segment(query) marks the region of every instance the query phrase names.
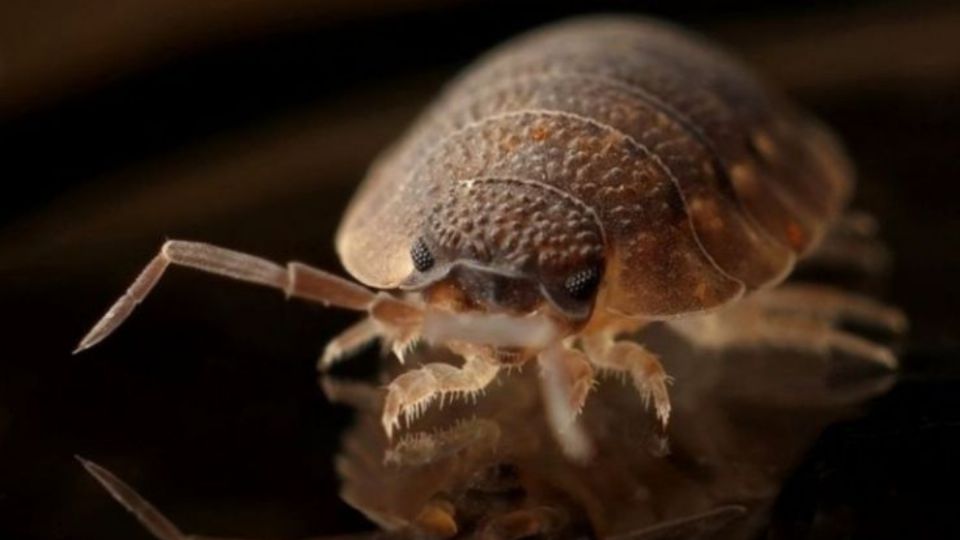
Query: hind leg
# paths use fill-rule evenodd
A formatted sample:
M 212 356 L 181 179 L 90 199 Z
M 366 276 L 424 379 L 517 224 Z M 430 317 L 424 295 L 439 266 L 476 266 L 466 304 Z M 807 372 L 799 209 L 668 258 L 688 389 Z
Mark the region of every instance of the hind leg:
M 898 334 L 906 331 L 908 324 L 906 318 L 900 310 L 885 305 L 870 298 L 822 285 L 795 283 L 760 292 L 746 301 L 748 306 L 753 306 L 772 314 L 781 313 L 809 319 L 824 321 L 832 324 L 845 321 L 856 323 Z
M 788 285 L 781 288 L 758 292 L 752 297 L 719 312 L 706 315 L 688 317 L 668 322 L 669 326 L 698 346 L 710 349 L 743 346 L 769 346 L 820 352 L 835 350 L 870 361 L 889 369 L 897 368 L 897 359 L 889 348 L 837 327 L 838 322 L 853 321 L 895 332 L 904 331 L 907 322 L 900 312 L 863 297 L 824 287 L 805 285 Z
M 872 216 L 864 212 L 852 211 L 845 214 L 829 229 L 819 245 L 806 257 L 800 263 L 800 267 L 830 270 L 846 270 L 867 276 L 884 274 L 889 269 L 891 257 L 887 248 L 877 235 L 879 225 Z

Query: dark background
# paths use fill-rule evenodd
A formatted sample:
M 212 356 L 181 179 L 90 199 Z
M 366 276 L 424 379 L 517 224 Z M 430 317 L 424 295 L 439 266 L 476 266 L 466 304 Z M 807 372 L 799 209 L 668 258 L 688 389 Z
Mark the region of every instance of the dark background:
M 0 5 L 0 174 L 4 189 L 0 219 L 0 300 L 4 346 L 0 358 L 0 538 L 148 538 L 146 533 L 85 475 L 71 456 L 79 454 L 110 467 L 153 501 L 186 531 L 257 538 L 291 538 L 365 530 L 370 525 L 339 500 L 331 460 L 350 413 L 326 403 L 316 386 L 314 363 L 326 339 L 353 319 L 353 315 L 282 300 L 280 294 L 185 271 L 172 271 L 128 324 L 102 346 L 74 358 L 68 351 L 168 237 L 204 240 L 281 260 L 298 259 L 339 271 L 331 239 L 343 207 L 372 157 L 397 134 L 449 76 L 481 51 L 526 28 L 570 14 L 597 11 L 630 11 L 656 14 L 690 25 L 723 43 L 832 125 L 846 141 L 861 174 L 856 205 L 876 214 L 895 257 L 885 297 L 908 312 L 914 326 L 904 349 L 903 379 L 890 393 L 869 404 L 863 418 L 828 428 L 787 484 L 776 510 L 772 536 L 780 538 L 946 538 L 956 531 L 960 409 L 958 350 L 960 233 L 960 9 L 954 3 L 884 2 L 566 2 L 387 0 L 312 2 L 297 0 L 210 2 L 9 0 Z

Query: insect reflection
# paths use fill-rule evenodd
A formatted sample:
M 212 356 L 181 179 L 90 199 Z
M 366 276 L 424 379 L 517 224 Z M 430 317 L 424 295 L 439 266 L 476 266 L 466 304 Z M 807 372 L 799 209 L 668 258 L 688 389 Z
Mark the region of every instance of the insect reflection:
M 664 326 L 647 329 L 642 338 L 670 361 L 670 371 L 685 383 L 676 387 L 675 414 L 679 417 L 664 435 L 652 413 L 636 400 L 633 388 L 616 377 L 602 377 L 602 388 L 584 409 L 582 423 L 596 450 L 590 463 L 570 462 L 553 437 L 533 369 L 515 370 L 489 389 L 487 395 L 475 403 L 453 402 L 426 412 L 402 437 L 389 441 L 378 423 L 385 392 L 379 384 L 324 379 L 324 391 L 333 400 L 357 409 L 357 424 L 346 434 L 335 466 L 342 477 L 342 499 L 363 513 L 381 529 L 369 536 L 392 538 L 476 538 L 509 540 L 524 538 L 752 538 L 767 522 L 781 484 L 824 426 L 855 414 L 863 401 L 888 389 L 893 376 L 849 355 L 818 359 L 815 353 L 788 351 L 774 347 L 712 351 L 693 349 L 681 335 Z M 182 533 L 136 493 L 100 466 L 84 461 L 88 470 L 159 538 L 169 540 L 196 538 Z M 410 357 L 413 362 L 452 361 L 435 350 L 425 350 Z M 387 362 L 381 378 L 390 380 L 392 363 Z

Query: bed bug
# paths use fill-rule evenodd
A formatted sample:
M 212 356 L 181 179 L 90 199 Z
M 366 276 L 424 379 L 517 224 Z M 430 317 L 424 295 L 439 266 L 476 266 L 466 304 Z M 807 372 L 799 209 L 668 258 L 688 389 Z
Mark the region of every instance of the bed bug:
M 377 338 L 389 345 L 400 360 L 418 340 L 449 349 L 463 358 L 462 366 L 431 362 L 398 376 L 389 386 L 381 423 L 389 436 L 435 401 L 482 392 L 504 367 L 538 361 L 558 432 L 580 412 L 591 389 L 595 370 L 621 372 L 630 378 L 664 426 L 670 417 L 669 378 L 655 354 L 625 336 L 654 321 L 667 321 L 694 341 L 709 345 L 786 338 L 799 345 L 841 347 L 892 366 L 890 352 L 861 347 L 821 327 L 790 328 L 762 316 L 726 320 L 723 313 L 746 296 L 781 283 L 798 258 L 810 253 L 844 208 L 852 190 L 852 171 L 841 148 L 827 129 L 760 82 L 749 70 L 703 39 L 664 23 L 637 17 L 590 17 L 563 22 L 526 34 L 492 51 L 456 79 L 402 138 L 375 162 L 347 209 L 336 236 L 337 253 L 355 282 L 296 262 L 283 266 L 260 258 L 203 243 L 170 240 L 79 345 L 78 351 L 93 346 L 117 328 L 172 263 L 284 290 L 285 295 L 366 313 L 365 318 L 330 341 L 319 364 L 323 369 Z M 842 296 L 824 293 L 812 296 L 835 308 L 846 305 Z

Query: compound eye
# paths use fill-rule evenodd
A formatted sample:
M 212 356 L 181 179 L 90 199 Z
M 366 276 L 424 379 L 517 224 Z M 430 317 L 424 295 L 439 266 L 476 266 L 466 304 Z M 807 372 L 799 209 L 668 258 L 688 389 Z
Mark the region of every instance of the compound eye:
M 410 250 L 410 254 L 413 264 L 417 271 L 424 272 L 428 270 L 434 266 L 435 260 L 432 254 L 422 238 L 418 238 Z
M 595 266 L 579 271 L 569 276 L 564 283 L 564 288 L 571 298 L 582 301 L 588 299 L 592 296 L 600 282 L 600 270 Z

